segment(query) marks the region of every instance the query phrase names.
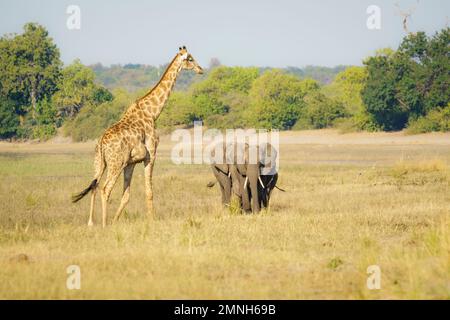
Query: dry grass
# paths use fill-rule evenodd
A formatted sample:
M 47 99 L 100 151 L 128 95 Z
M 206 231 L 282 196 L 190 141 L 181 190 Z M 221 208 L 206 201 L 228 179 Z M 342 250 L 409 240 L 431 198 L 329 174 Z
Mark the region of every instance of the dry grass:
M 143 169 L 141 165 L 135 169 L 131 200 L 124 217 L 118 224 L 103 230 L 99 227 L 87 229 L 88 198 L 75 206 L 69 202 L 71 194 L 84 188 L 92 177 L 93 144 L 0 145 L 0 298 L 26 299 L 133 298 L 237 298 L 274 299 L 321 298 L 332 299 L 427 298 L 450 299 L 450 143 L 444 144 L 441 136 L 421 136 L 419 144 L 395 134 L 382 144 L 376 136 L 371 144 L 369 134 L 342 137 L 347 143 L 338 142 L 332 133 L 317 133 L 321 140 L 307 140 L 312 133 L 283 133 L 279 185 L 287 190 L 286 194 L 274 190 L 271 209 L 258 215 L 240 215 L 221 209 L 219 191 L 205 188 L 212 175 L 206 165 L 176 166 L 169 161 L 170 143 L 168 138 L 162 139 L 155 171 L 155 202 L 158 218 L 150 224 L 146 221 L 143 194 Z M 66 285 L 66 267 L 75 263 L 81 267 L 81 290 L 67 290 Z M 379 265 L 382 272 L 381 290 L 368 290 L 366 286 L 368 265 Z M 118 206 L 121 179 L 113 192 L 111 212 Z

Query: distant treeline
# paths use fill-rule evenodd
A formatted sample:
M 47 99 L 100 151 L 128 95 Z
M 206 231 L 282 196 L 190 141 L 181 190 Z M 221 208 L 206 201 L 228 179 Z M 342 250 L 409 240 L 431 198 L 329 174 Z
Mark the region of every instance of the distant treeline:
M 158 66 L 139 64 L 126 64 L 124 65 L 116 64 L 109 66 L 104 66 L 100 63 L 88 66 L 94 71 L 96 77 L 96 81 L 110 90 L 118 88 L 123 88 L 130 92 L 134 92 L 143 89 L 147 89 L 152 84 L 157 82 L 167 67 L 167 64 Z M 329 84 L 339 72 L 344 71 L 348 66 L 327 67 L 311 66 L 307 66 L 303 68 L 289 67 L 280 70 L 282 70 L 303 79 L 309 78 L 317 81 L 321 84 Z M 175 90 L 187 90 L 193 82 L 198 82 L 206 77 L 200 77 L 191 72 L 182 72 L 177 80 Z M 213 58 L 208 67 L 208 71 L 220 65 L 219 59 Z M 260 68 L 261 73 L 272 68 Z
M 221 66 L 217 59 L 212 60 L 203 77 L 190 72 L 181 72 L 176 88 L 158 121 L 158 128 L 188 127 L 196 120 L 202 120 L 208 127 L 223 128 L 241 128 L 250 127 L 289 130 L 336 127 L 344 131 L 367 130 L 400 130 L 406 128 L 411 132 L 450 131 L 450 28 L 445 28 L 431 37 L 422 32 L 406 35 L 397 50 L 383 49 L 365 60 L 363 67 L 343 67 L 330 68 L 316 67 L 275 69 L 269 68 Z M 116 121 L 131 102 L 146 92 L 161 76 L 166 66 L 157 67 L 135 64 L 104 66 L 99 64 L 87 67 L 77 60 L 63 68 L 58 49 L 43 26 L 30 23 L 25 25 L 23 34 L 0 37 L 0 138 L 15 139 L 46 139 L 56 134 L 58 129 L 75 140 L 80 141 L 98 137 L 104 129 Z

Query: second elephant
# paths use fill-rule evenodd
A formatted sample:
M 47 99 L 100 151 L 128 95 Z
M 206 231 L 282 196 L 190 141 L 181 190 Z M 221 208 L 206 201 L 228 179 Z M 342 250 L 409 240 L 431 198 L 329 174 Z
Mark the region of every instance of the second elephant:
M 241 197 L 242 209 L 246 211 L 260 212 L 261 208 L 268 207 L 271 193 L 275 187 L 278 177 L 276 162 L 278 154 L 277 150 L 270 143 L 265 143 L 252 147 L 247 144 L 241 144 L 237 145 L 234 153 L 231 157 L 233 163 L 230 168 L 232 183 L 232 190 L 236 195 Z M 242 155 L 241 159 L 238 155 Z M 230 159 L 230 154 L 227 158 Z

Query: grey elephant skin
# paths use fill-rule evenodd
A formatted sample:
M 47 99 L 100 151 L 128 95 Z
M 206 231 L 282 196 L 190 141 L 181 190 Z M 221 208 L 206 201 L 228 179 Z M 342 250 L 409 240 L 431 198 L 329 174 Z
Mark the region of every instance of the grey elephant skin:
M 222 196 L 222 204 L 229 205 L 233 194 L 239 198 L 241 208 L 246 212 L 258 212 L 263 208 L 268 207 L 271 194 L 276 185 L 278 178 L 278 174 L 276 170 L 277 150 L 271 145 L 267 143 L 252 148 L 247 144 L 242 144 L 228 145 L 223 147 L 224 161 L 228 164 L 222 164 L 214 163 L 211 165 L 212 171 L 216 179 L 219 184 Z M 208 183 L 208 187 L 212 187 L 215 183 Z M 249 156 L 253 151 L 253 157 Z

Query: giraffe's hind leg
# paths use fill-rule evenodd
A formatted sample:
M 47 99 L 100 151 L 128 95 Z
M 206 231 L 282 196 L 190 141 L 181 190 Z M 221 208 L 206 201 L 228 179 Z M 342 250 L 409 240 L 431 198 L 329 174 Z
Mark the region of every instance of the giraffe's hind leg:
M 105 165 L 104 160 L 102 156 L 101 149 L 101 145 L 97 143 L 95 150 L 95 158 L 94 162 L 95 174 L 95 179 L 97 179 L 97 184 L 99 183 L 105 169 Z M 91 195 L 90 212 L 89 216 L 88 225 L 90 227 L 94 225 L 94 211 L 96 194 L 97 190 L 97 185 L 92 191 Z
M 115 165 L 108 167 L 108 170 L 106 180 L 104 185 L 101 191 L 102 205 L 102 225 L 104 229 L 106 227 L 107 213 L 107 203 L 111 194 L 111 192 L 122 170 L 122 167 L 118 165 Z
M 92 190 L 91 198 L 90 211 L 88 225 L 90 227 L 94 225 L 94 218 L 93 220 L 94 213 L 95 199 L 97 188 L 96 188 Z
M 154 135 L 150 137 L 146 143 L 146 147 L 148 151 L 148 155 L 144 161 L 144 168 L 145 188 L 147 207 L 148 212 L 147 214 L 149 219 L 152 220 L 154 219 L 153 193 L 153 185 L 152 181 L 153 171 L 155 160 L 157 147 L 159 142 L 159 138 L 154 134 Z
M 130 164 L 125 167 L 124 172 L 124 180 L 123 193 L 122 197 L 121 202 L 113 220 L 113 222 L 115 222 L 119 219 L 122 212 L 126 205 L 128 204 L 130 196 L 130 190 L 132 177 L 135 164 Z

